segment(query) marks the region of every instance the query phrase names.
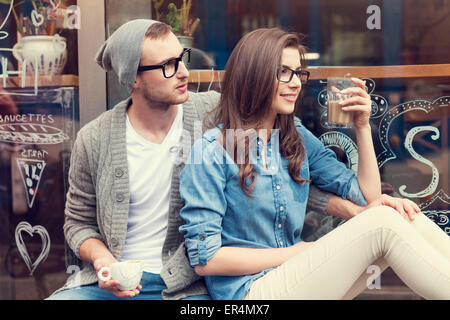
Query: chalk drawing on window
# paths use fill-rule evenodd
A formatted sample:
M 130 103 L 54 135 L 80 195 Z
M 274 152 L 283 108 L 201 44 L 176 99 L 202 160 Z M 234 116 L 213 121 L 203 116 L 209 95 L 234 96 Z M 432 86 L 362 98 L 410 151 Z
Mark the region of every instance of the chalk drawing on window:
M 57 144 L 69 139 L 68 135 L 64 133 L 61 129 L 51 126 L 47 125 L 30 123 L 6 123 L 4 124 L 0 124 L 0 141 L 5 142 L 25 144 Z
M 416 143 L 432 149 L 434 155 L 439 154 L 442 147 L 441 135 L 448 134 L 444 129 L 447 119 L 440 116 L 439 108 L 448 108 L 450 104 L 450 96 L 444 96 L 434 100 L 420 99 L 410 101 L 391 107 L 384 97 L 374 94 L 375 82 L 370 79 L 364 79 L 366 83 L 366 88 L 372 99 L 371 122 L 378 126 L 378 135 L 373 137 L 380 147 L 377 153 L 377 162 L 380 169 L 388 162 L 397 159 L 396 151 L 391 147 L 389 139 L 396 129 L 394 124 L 397 120 L 403 123 L 408 112 L 419 112 L 419 115 L 410 113 L 412 121 L 407 123 L 403 144 L 404 148 L 413 161 L 417 161 L 431 168 L 430 176 L 426 182 L 428 186 L 421 186 L 419 190 L 414 190 L 412 185 L 400 185 L 397 190 L 402 197 L 415 198 L 422 211 L 450 236 L 450 212 L 447 208 L 450 203 L 448 191 L 439 187 L 441 174 L 447 171 L 440 171 L 438 163 L 425 155 L 420 154 Z M 352 149 L 348 140 L 352 141 L 345 132 L 330 131 L 318 137 L 327 147 L 331 146 L 338 147 L 346 153 L 349 163 L 349 167 L 357 168 L 357 149 Z M 325 128 L 329 128 L 327 124 L 327 105 L 326 88 L 317 95 L 317 101 L 322 108 L 321 125 Z M 427 139 L 423 139 L 426 134 Z M 423 113 L 423 118 L 420 114 Z
M 379 135 L 380 141 L 382 145 L 383 151 L 378 154 L 377 158 L 378 162 L 378 166 L 381 168 L 385 163 L 389 161 L 397 158 L 397 157 L 391 147 L 390 147 L 388 139 L 390 126 L 393 121 L 397 118 L 403 115 L 407 112 L 415 110 L 419 110 L 424 112 L 427 114 L 434 110 L 434 108 L 439 107 L 445 107 L 449 105 L 450 101 L 450 97 L 441 97 L 435 101 L 421 100 L 416 100 L 403 103 L 390 109 L 389 112 L 384 115 L 380 122 L 379 127 Z
M 29 208 L 32 208 L 39 186 L 46 163 L 44 160 L 40 160 L 28 159 L 17 158 L 17 163 L 25 189 L 26 197 Z
M 7 88 L 7 81 L 9 76 L 13 76 L 20 75 L 20 87 L 25 89 L 26 83 L 27 65 L 29 61 L 19 58 L 22 65 L 22 69 L 17 71 L 12 70 L 8 70 L 8 59 L 4 57 L 1 58 L 2 73 L 0 76 L 2 79 L 2 84 L 3 88 Z M 33 78 L 33 93 L 20 92 L 0 91 L 0 94 L 5 95 L 30 96 L 38 96 L 39 72 L 39 68 L 38 57 L 36 54 L 31 61 L 33 61 L 31 64 L 37 67 L 32 70 Z M 19 53 L 23 51 L 23 50 L 18 49 L 0 48 L 0 53 L 3 51 L 8 52 Z
M 442 230 L 450 236 L 450 221 L 449 217 L 450 213 L 450 210 L 431 210 L 429 211 L 423 211 L 424 214 L 439 226 L 440 226 Z
M 419 126 L 413 128 L 407 133 L 406 138 L 404 144 L 405 147 L 414 159 L 427 165 L 432 168 L 432 178 L 429 186 L 422 191 L 415 193 L 410 193 L 405 191 L 407 185 L 401 185 L 399 188 L 399 192 L 402 196 L 410 198 L 419 197 L 423 197 L 431 195 L 435 192 L 439 182 L 439 172 L 435 165 L 429 160 L 423 157 L 415 151 L 412 145 L 413 140 L 415 135 L 420 132 L 425 131 L 432 131 L 435 133 L 430 137 L 434 140 L 437 140 L 440 136 L 439 129 L 432 126 Z
M 378 165 L 380 168 L 387 162 L 396 159 L 397 156 L 391 147 L 388 140 L 390 127 L 394 120 L 408 112 L 415 111 L 420 111 L 429 114 L 439 108 L 448 107 L 450 104 L 450 96 L 444 96 L 432 101 L 422 99 L 407 102 L 394 107 L 381 119 L 379 126 L 379 137 L 383 150 L 377 155 Z M 430 167 L 432 171 L 431 181 L 425 189 L 419 192 L 414 193 L 406 192 L 407 187 L 403 185 L 399 187 L 399 192 L 402 196 L 410 198 L 422 198 L 431 196 L 436 193 L 437 188 L 439 184 L 439 170 L 432 161 L 423 157 L 415 151 L 412 144 L 415 136 L 419 137 L 425 132 L 432 131 L 431 140 L 438 140 L 440 137 L 440 131 L 438 127 L 442 125 L 442 120 L 439 119 L 430 125 L 414 127 L 407 132 L 404 144 L 405 148 L 412 158 Z M 448 197 L 444 190 L 440 189 L 438 193 L 442 193 L 446 197 Z M 445 118 L 443 121 L 447 121 Z M 420 141 L 424 140 L 420 138 Z
M 14 6 L 14 0 L 11 0 L 9 9 L 7 14 L 3 21 L 3 22 L 0 26 L 0 40 L 2 40 L 8 37 L 9 35 L 9 33 L 5 31 L 1 30 L 3 29 L 11 14 L 12 10 Z
M 419 206 L 422 212 L 439 226 L 450 236 L 450 219 L 449 221 L 450 214 L 450 210 L 435 210 L 431 209 L 426 211 L 425 209 L 433 205 L 439 204 L 440 201 L 448 206 L 450 203 L 450 198 L 442 189 L 433 196 L 433 197 L 419 204 Z
M 349 167 L 352 171 L 357 172 L 358 164 L 358 150 L 357 146 L 350 137 L 340 132 L 332 131 L 333 132 L 328 132 L 321 135 L 318 139 L 327 147 L 337 147 L 344 151 L 346 155 Z
M 44 227 L 40 225 L 32 226 L 27 222 L 24 221 L 19 223 L 16 227 L 15 232 L 15 239 L 17 248 L 25 263 L 29 271 L 31 276 L 40 263 L 45 261 L 50 251 L 50 237 L 47 231 Z M 40 253 L 36 260 L 32 262 L 26 246 L 24 242 L 22 233 L 25 232 L 32 237 L 36 234 L 40 236 L 42 245 L 42 248 Z

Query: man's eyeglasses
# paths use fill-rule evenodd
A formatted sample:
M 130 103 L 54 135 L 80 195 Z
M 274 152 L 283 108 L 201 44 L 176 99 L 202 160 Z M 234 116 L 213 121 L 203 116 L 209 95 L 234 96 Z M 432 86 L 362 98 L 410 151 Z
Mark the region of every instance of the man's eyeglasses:
M 280 67 L 277 73 L 277 77 L 279 81 L 283 82 L 288 83 L 292 80 L 294 73 L 299 78 L 302 84 L 306 84 L 309 78 L 310 74 L 310 72 L 305 70 L 299 69 L 301 70 L 293 70 L 285 66 L 281 66 L 283 67 Z
M 140 72 L 157 69 L 162 69 L 163 74 L 165 78 L 169 78 L 173 77 L 176 73 L 178 69 L 179 63 L 181 61 L 185 64 L 186 68 L 190 61 L 190 57 L 191 49 L 187 49 L 185 48 L 180 56 L 177 58 L 172 59 L 160 65 L 155 65 L 139 66 L 138 68 L 138 72 Z

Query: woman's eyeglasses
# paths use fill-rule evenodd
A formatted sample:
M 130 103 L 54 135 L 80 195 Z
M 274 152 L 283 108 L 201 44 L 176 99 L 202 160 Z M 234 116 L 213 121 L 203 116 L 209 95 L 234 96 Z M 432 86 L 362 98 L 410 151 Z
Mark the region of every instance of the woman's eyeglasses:
M 185 65 L 187 68 L 189 61 L 190 63 L 190 57 L 191 49 L 188 49 L 184 48 L 182 54 L 177 58 L 172 59 L 160 65 L 155 65 L 139 66 L 138 68 L 138 72 L 148 71 L 149 70 L 162 69 L 163 74 L 165 78 L 170 78 L 174 76 L 178 70 L 179 62 L 182 61 Z
M 288 83 L 292 80 L 294 73 L 299 78 L 302 84 L 306 84 L 309 78 L 310 74 L 310 72 L 302 69 L 298 70 L 293 70 L 285 66 L 281 66 L 283 67 L 280 67 L 277 73 L 277 77 L 279 81 L 283 82 Z

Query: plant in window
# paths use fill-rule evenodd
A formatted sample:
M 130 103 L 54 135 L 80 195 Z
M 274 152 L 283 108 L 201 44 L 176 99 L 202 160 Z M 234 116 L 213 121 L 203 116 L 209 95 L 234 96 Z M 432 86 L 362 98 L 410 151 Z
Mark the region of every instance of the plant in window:
M 154 4 L 155 11 L 156 15 L 156 19 L 157 21 L 161 21 L 162 15 L 159 10 L 164 2 L 166 1 L 164 0 L 152 0 L 152 1 Z
M 168 3 L 167 10 L 166 19 L 167 23 L 171 26 L 174 33 L 179 36 L 185 36 L 192 37 L 196 30 L 199 24 L 200 20 L 199 18 L 194 19 L 190 18 L 190 12 L 192 5 L 192 0 L 183 0 L 181 7 L 179 9 L 174 2 Z M 152 0 L 154 4 L 156 15 L 156 20 L 161 21 L 163 16 L 160 10 L 165 0 Z

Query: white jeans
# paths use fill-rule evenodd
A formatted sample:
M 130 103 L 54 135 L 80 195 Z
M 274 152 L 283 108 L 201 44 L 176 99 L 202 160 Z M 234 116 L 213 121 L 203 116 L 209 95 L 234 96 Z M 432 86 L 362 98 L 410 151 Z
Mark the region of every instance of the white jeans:
M 404 218 L 395 210 L 386 206 L 378 206 L 365 211 L 335 229 L 304 249 L 297 255 L 255 281 L 244 299 L 352 299 L 367 287 L 366 281 L 372 274 L 365 272 L 370 265 L 378 265 L 382 273 L 389 265 L 403 282 L 412 290 L 426 299 L 450 299 L 450 237 L 422 213 L 416 214 L 414 221 Z

